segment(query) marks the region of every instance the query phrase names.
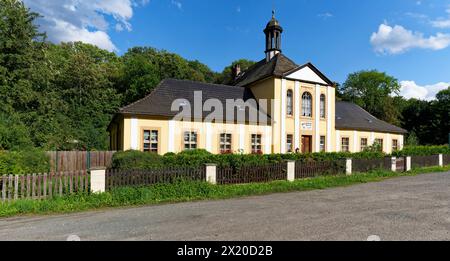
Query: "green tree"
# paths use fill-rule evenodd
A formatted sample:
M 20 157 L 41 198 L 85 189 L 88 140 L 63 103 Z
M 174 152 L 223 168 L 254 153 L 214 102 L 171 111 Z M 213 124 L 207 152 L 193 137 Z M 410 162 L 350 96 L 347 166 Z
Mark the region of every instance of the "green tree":
M 241 59 L 239 60 L 233 61 L 231 65 L 224 68 L 224 69 L 221 73 L 217 75 L 215 82 L 219 84 L 231 84 L 235 81 L 232 78 L 232 69 L 235 65 L 239 64 L 242 72 L 246 70 L 250 67 L 256 63 L 256 62 L 249 60 L 245 59 Z
M 123 104 L 128 104 L 142 98 L 153 90 L 160 81 L 169 78 L 207 82 L 213 82 L 216 77 L 216 73 L 206 66 L 198 61 L 189 61 L 176 54 L 165 51 L 147 47 L 134 47 L 124 54 L 122 58 L 123 63 L 122 72 L 122 79 L 118 88 L 120 93 L 124 94 Z
M 62 137 L 57 141 L 62 142 L 56 147 L 67 149 L 75 148 L 98 149 L 108 149 L 108 135 L 106 129 L 113 115 L 117 110 L 121 101 L 121 97 L 117 92 L 115 83 L 119 81 L 120 73 L 120 60 L 115 54 L 101 49 L 92 45 L 79 42 L 67 43 L 53 46 L 50 58 L 52 63 L 58 68 L 58 72 L 54 77 L 52 82 L 53 88 L 59 92 L 60 98 L 64 106 L 58 110 L 58 114 L 65 116 L 65 123 L 71 128 L 64 133 L 60 133 Z
M 40 61 L 43 59 L 44 41 L 45 35 L 38 32 L 37 28 L 34 22 L 38 14 L 30 12 L 21 1 L 15 0 L 1 0 L 0 5 L 0 101 L 2 105 L 1 110 L 5 112 L 24 111 L 33 107 L 36 102 L 36 94 L 33 85 L 33 78 L 39 76 Z
M 350 74 L 344 84 L 340 88 L 341 96 L 343 100 L 350 101 L 359 105 L 379 119 L 395 124 L 399 124 L 399 117 L 400 113 L 394 103 L 393 95 L 399 95 L 400 87 L 397 79 L 383 72 L 379 72 L 375 70 L 371 70 L 369 71 L 361 71 Z

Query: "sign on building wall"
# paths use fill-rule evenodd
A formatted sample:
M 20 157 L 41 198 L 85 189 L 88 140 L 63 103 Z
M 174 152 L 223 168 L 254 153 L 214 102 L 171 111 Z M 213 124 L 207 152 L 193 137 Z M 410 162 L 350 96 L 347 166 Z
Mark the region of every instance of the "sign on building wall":
M 304 130 L 311 130 L 313 129 L 312 124 L 312 122 L 301 122 L 301 129 Z

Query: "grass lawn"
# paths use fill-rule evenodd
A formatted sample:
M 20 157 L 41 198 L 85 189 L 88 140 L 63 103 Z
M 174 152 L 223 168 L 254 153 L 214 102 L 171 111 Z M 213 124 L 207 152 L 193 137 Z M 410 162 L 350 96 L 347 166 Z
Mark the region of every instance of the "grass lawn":
M 236 185 L 212 185 L 205 182 L 190 182 L 182 181 L 172 184 L 159 184 L 143 187 L 128 187 L 120 188 L 101 194 L 77 194 L 69 196 L 57 197 L 47 200 L 19 200 L 10 202 L 0 203 L 0 217 L 6 217 L 18 215 L 35 214 L 67 213 L 94 209 L 115 207 L 132 206 L 191 201 L 198 200 L 209 200 L 220 199 L 285 192 L 302 191 L 352 185 L 356 184 L 381 181 L 388 178 L 404 176 L 412 176 L 424 173 L 441 172 L 450 170 L 450 165 L 443 167 L 433 167 L 419 168 L 408 172 L 398 173 L 387 171 L 374 171 L 367 173 L 356 173 L 350 176 L 328 176 L 297 180 L 293 182 L 283 181 L 278 181 L 267 183 L 259 183 Z

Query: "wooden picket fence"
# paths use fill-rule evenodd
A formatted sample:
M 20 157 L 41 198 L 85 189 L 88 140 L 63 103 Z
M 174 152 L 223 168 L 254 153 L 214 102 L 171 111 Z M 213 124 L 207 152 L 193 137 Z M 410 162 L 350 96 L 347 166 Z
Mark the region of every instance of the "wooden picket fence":
M 59 172 L 85 170 L 92 168 L 99 167 L 111 167 L 112 161 L 112 157 L 116 151 L 51 151 L 47 152 L 50 158 L 51 171 L 55 172 Z
M 106 170 L 106 190 L 108 190 L 119 187 L 128 186 L 141 186 L 150 185 L 158 183 L 172 183 L 178 180 L 204 181 L 206 179 L 205 166 L 199 167 L 168 167 L 155 169 L 141 170 L 131 170 L 109 169 Z
M 316 161 L 308 162 L 296 161 L 295 166 L 295 179 L 299 179 L 320 176 L 332 175 L 345 174 L 345 160 L 336 160 L 334 161 Z
M 90 182 L 89 173 L 85 170 L 81 170 L 79 171 L 71 171 L 56 173 L 42 173 L 22 175 L 6 175 L 0 176 L 0 181 L 1 201 L 7 201 L 21 199 L 46 199 L 51 198 L 54 196 L 60 196 L 72 194 L 72 193 L 89 192 Z
M 428 155 L 426 156 L 411 156 L 411 164 L 413 168 L 419 167 L 423 167 L 436 166 L 439 164 L 439 155 Z
M 275 181 L 276 180 L 286 180 L 287 176 L 287 167 L 286 163 L 274 163 L 276 164 L 271 164 L 256 166 L 244 166 L 239 168 L 225 167 L 221 167 L 217 168 L 217 183 L 222 185 L 227 184 L 259 183 Z

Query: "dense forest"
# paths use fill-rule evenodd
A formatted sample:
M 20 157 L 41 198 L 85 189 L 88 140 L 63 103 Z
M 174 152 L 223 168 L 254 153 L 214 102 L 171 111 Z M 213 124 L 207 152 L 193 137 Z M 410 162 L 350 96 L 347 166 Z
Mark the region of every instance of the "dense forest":
M 121 56 L 82 42 L 54 44 L 47 41 L 45 32 L 40 32 L 36 22 L 37 14 L 29 11 L 20 0 L 0 0 L 0 104 L 0 150 L 11 150 L 37 147 L 49 150 L 64 150 L 77 149 L 100 150 L 108 149 L 108 135 L 106 129 L 112 117 L 119 107 L 143 97 L 151 91 L 162 79 L 173 78 L 225 84 L 230 83 L 232 65 L 239 63 L 243 70 L 255 62 L 243 59 L 234 62 L 221 72 L 215 72 L 199 61 L 190 61 L 176 54 L 149 47 L 133 47 Z M 395 78 L 376 71 L 363 71 L 348 75 L 349 79 L 337 89 L 339 98 L 356 102 L 377 117 L 402 126 L 411 132 L 409 143 L 436 144 L 446 143 L 449 130 L 450 98 L 450 89 L 440 92 L 435 101 L 406 100 L 398 96 L 398 82 Z

